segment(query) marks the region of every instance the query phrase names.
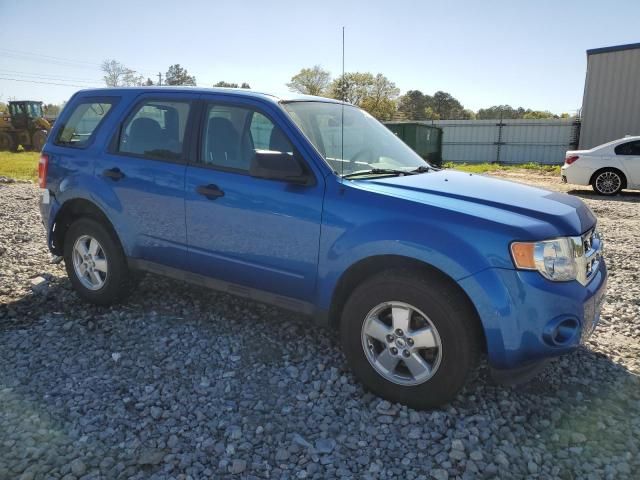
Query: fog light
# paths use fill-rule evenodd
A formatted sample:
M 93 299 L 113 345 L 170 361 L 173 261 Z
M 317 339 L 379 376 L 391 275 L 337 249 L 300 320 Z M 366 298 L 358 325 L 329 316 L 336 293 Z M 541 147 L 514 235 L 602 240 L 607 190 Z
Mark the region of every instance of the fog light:
M 552 346 L 557 347 L 566 346 L 579 336 L 580 326 L 578 320 L 572 317 L 559 317 L 548 323 L 543 332 L 543 338 L 546 343 Z

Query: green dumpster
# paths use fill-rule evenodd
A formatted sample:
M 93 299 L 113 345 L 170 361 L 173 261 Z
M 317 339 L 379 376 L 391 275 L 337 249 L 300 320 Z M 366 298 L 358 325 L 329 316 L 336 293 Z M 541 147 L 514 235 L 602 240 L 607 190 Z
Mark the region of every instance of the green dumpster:
M 388 128 L 424 159 L 437 166 L 441 166 L 442 162 L 442 129 L 422 122 L 411 122 L 391 121 L 384 123 Z

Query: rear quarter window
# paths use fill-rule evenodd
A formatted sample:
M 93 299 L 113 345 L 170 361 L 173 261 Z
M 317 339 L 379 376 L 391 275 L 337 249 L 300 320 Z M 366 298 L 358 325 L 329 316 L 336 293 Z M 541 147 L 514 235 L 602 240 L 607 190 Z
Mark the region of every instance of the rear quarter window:
M 640 156 L 640 141 L 633 141 L 621 144 L 615 147 L 615 151 L 616 155 L 623 155 Z
M 78 148 L 84 148 L 90 141 L 98 127 L 104 120 L 115 104 L 116 100 L 109 100 L 101 99 L 99 100 L 90 100 L 82 101 L 76 105 L 66 121 L 60 128 L 54 141 L 55 144 L 60 146 Z

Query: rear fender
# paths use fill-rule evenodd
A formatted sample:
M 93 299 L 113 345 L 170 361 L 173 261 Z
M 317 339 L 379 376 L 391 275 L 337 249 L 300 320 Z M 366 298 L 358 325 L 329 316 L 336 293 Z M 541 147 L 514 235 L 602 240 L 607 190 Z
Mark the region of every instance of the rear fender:
M 131 256 L 135 238 L 136 230 L 130 226 L 123 213 L 121 202 L 111 189 L 105 187 L 103 180 L 87 174 L 78 174 L 65 177 L 60 184 L 55 197 L 56 208 L 52 207 L 52 213 L 49 218 L 49 238 L 51 238 L 51 228 L 66 203 L 73 200 L 82 199 L 92 203 L 104 214 L 115 230 L 126 255 Z

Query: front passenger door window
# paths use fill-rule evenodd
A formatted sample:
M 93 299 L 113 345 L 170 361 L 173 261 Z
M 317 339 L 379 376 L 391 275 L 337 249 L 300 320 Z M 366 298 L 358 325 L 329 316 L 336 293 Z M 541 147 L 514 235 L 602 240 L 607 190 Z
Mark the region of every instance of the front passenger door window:
M 244 173 L 248 173 L 250 165 L 256 150 L 273 150 L 283 152 L 293 153 L 293 146 L 280 128 L 264 115 L 250 108 L 227 105 L 210 105 L 206 110 L 202 142 L 201 163 L 208 166 Z

